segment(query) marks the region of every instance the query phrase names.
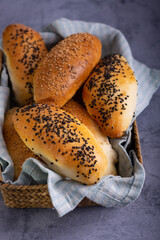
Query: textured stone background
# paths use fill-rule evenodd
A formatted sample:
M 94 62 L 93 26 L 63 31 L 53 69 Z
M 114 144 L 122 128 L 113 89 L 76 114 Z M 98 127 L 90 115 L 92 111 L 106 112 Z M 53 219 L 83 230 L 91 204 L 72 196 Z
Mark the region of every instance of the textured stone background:
M 137 119 L 139 128 L 142 152 L 146 174 L 146 179 L 144 187 L 140 197 L 132 204 L 124 208 L 118 209 L 106 209 L 101 207 L 79 208 L 70 213 L 62 218 L 58 218 L 56 213 L 51 209 L 10 209 L 6 208 L 0 194 L 0 239 L 5 240 L 53 239 L 57 240 L 70 239 L 78 240 L 82 239 L 93 240 L 114 239 L 133 240 L 137 239 L 156 240 L 160 239 L 160 136 L 160 88 L 153 98 L 150 104 Z M 160 0 L 146 0 L 142 1 L 138 0 L 66 0 L 45 0 L 47 1 L 39 0 L 35 1 L 31 0 L 0 0 L 0 34 L 6 25 L 16 22 L 26 24 L 39 31 L 43 27 L 55 19 L 62 17 L 105 23 L 120 29 L 128 40 L 135 58 L 151 67 L 160 69 L 160 13 L 159 15 L 160 4 Z

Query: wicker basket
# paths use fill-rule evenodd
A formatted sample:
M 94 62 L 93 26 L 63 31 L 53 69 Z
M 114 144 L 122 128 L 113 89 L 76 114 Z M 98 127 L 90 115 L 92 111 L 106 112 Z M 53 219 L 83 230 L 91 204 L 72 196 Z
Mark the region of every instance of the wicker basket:
M 47 185 L 31 185 L 33 186 L 25 185 L 18 185 L 7 184 L 3 182 L 1 174 L 1 168 L 0 170 L 0 180 L 1 190 L 5 205 L 8 207 L 15 208 L 51 208 L 53 207 L 48 191 Z M 133 125 L 133 129 L 132 136 L 133 136 L 132 141 L 134 145 L 133 146 L 137 156 L 140 162 L 143 164 L 142 159 L 140 145 L 138 131 L 136 120 Z M 78 206 L 92 206 L 97 205 L 97 204 L 86 198 L 84 198 L 79 204 Z

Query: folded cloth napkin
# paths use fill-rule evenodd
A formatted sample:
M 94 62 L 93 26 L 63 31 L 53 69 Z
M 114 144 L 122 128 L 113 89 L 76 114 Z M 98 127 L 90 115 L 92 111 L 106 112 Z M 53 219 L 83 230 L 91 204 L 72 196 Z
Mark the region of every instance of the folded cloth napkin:
M 62 216 L 74 209 L 85 196 L 95 202 L 105 207 L 122 207 L 134 201 L 139 195 L 142 189 L 145 178 L 145 172 L 143 167 L 138 160 L 133 149 L 129 148 L 131 140 L 131 125 L 125 135 L 119 139 L 111 139 L 111 143 L 114 149 L 118 152 L 119 164 L 118 163 L 119 176 L 104 176 L 101 181 L 92 186 L 87 186 L 72 180 L 64 179 L 56 173 L 48 169 L 46 165 L 39 162 L 35 159 L 31 158 L 27 159 L 23 165 L 23 170 L 20 175 L 18 180 L 13 184 L 24 184 L 47 183 L 49 192 L 53 205 L 57 211 L 59 216 Z M 138 81 L 138 100 L 135 117 L 137 117 L 149 103 L 151 98 L 160 85 L 160 71 L 154 69 L 150 69 L 143 64 L 135 60 L 132 56 L 131 50 L 127 41 L 120 31 L 116 29 L 104 24 L 79 21 L 74 21 L 62 18 L 53 22 L 47 26 L 41 34 L 46 44 L 49 48 L 54 46 L 60 40 L 72 34 L 82 32 L 88 32 L 96 36 L 101 40 L 102 46 L 102 57 L 112 53 L 118 53 L 123 55 L 128 61 L 130 65 L 135 71 L 136 78 Z M 5 145 L 2 134 L 2 130 L 4 115 L 9 97 L 8 78 L 4 67 L 1 78 L 0 95 L 0 162 L 3 171 L 2 175 L 5 182 L 12 182 L 13 178 L 13 164 Z

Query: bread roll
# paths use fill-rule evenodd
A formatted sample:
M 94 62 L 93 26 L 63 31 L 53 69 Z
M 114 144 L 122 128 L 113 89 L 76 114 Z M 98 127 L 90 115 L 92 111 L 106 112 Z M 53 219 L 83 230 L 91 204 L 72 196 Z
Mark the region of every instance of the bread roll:
M 37 159 L 40 160 L 40 158 L 33 153 L 30 149 L 28 149 L 17 133 L 14 128 L 12 117 L 13 117 L 15 113 L 17 108 L 13 108 L 6 113 L 4 121 L 3 130 L 3 136 L 9 153 L 13 161 L 14 165 L 14 179 L 17 180 L 20 173 L 22 169 L 22 166 L 24 162 L 27 158 L 32 157 Z
M 137 94 L 137 83 L 133 71 L 128 64 L 126 60 L 123 56 L 117 54 L 113 54 L 106 57 L 102 59 L 89 78 L 85 84 L 83 90 L 83 100 L 86 106 L 87 110 L 90 115 L 98 124 L 106 136 L 113 138 L 118 138 L 122 136 L 129 126 L 132 120 L 136 106 Z
M 18 110 L 13 119 L 15 128 L 17 132 L 25 143 L 35 154 L 40 156 L 52 170 L 67 177 L 68 177 L 86 184 L 93 184 L 100 180 L 104 174 L 106 170 L 107 165 L 107 161 L 106 157 L 98 143 L 94 137 L 94 135 L 89 131 L 87 127 L 83 124 L 76 118 L 61 109 L 56 108 L 51 105 L 39 104 L 33 104 L 22 108 Z
M 24 25 L 20 24 L 11 24 L 4 30 L 3 35 L 3 49 L 6 56 L 6 63 L 8 71 L 11 81 L 16 100 L 19 105 L 24 105 L 28 104 L 33 101 L 33 78 L 34 72 L 40 62 L 46 54 L 47 50 L 40 34 L 32 29 Z
M 63 107 L 63 110 L 70 113 L 81 121 L 92 133 L 103 150 L 104 154 L 106 155 L 107 161 L 107 166 L 106 170 L 105 175 L 117 175 L 117 173 L 115 165 L 117 162 L 117 154 L 115 150 L 114 150 L 109 142 L 108 138 L 102 132 L 95 121 L 93 120 L 85 109 L 84 107 L 83 107 L 77 102 L 73 100 L 68 101 Z
M 54 47 L 50 51 L 39 65 L 34 77 L 34 98 L 35 102 L 39 103 L 43 103 L 51 101 L 52 104 L 57 107 L 62 107 L 75 93 L 85 81 L 88 77 L 93 69 L 100 59 L 101 55 L 101 43 L 99 39 L 92 35 L 88 33 L 79 33 L 70 36 L 61 41 Z

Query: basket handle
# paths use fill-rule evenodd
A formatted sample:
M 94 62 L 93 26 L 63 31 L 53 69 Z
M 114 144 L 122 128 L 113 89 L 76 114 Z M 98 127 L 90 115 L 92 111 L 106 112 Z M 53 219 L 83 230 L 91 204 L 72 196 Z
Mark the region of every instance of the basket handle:
M 134 140 L 135 146 L 136 152 L 135 150 L 138 159 L 141 164 L 143 165 L 143 161 L 141 153 L 140 141 L 139 136 L 137 123 L 136 119 L 133 124 L 134 128 Z

